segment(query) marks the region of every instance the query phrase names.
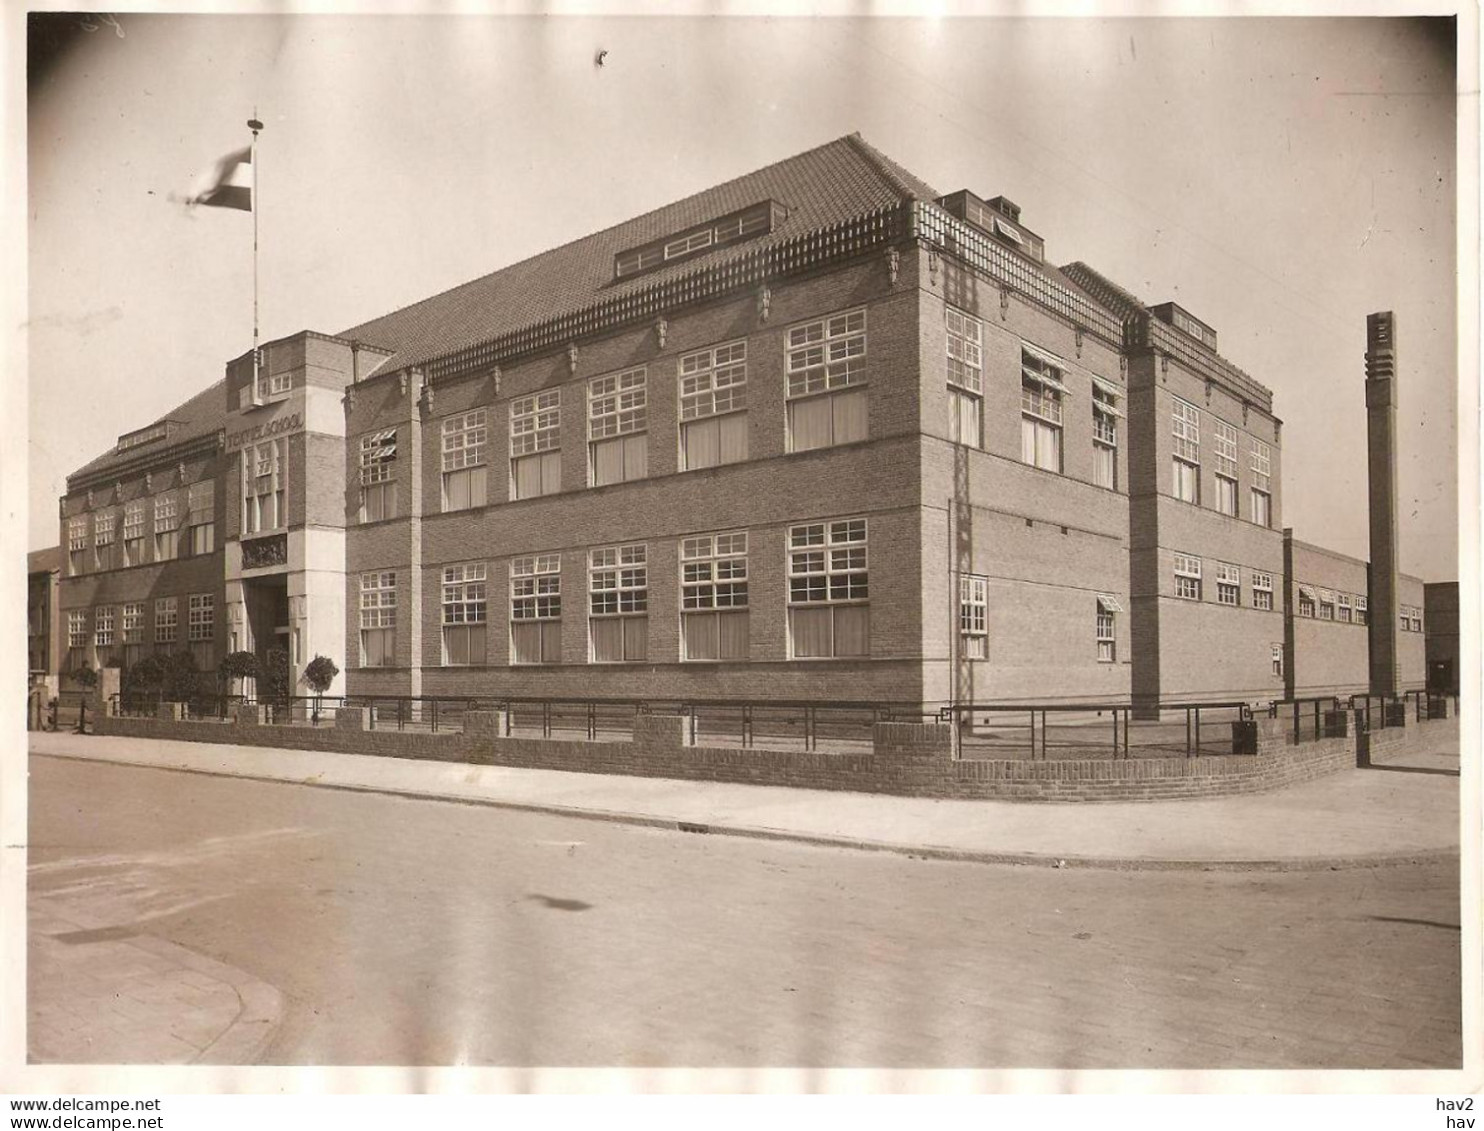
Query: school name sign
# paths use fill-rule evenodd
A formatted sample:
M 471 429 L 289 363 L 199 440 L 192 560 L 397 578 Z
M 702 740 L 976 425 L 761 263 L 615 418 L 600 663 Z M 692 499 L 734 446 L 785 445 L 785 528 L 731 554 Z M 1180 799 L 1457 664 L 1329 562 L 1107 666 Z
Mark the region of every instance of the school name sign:
M 227 451 L 234 451 L 245 445 L 269 438 L 295 433 L 303 430 L 304 426 L 302 413 L 296 412 L 291 414 L 275 418 L 253 427 L 225 434 L 225 446 Z

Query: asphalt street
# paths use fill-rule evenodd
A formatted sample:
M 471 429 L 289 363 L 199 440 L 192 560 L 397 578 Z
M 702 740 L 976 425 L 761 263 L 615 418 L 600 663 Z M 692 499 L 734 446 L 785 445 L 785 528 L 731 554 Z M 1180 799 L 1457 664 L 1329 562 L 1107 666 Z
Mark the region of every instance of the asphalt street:
M 282 992 L 287 1007 L 262 1063 L 628 1066 L 1326 1068 L 1457 1066 L 1461 1055 L 1458 869 L 1455 863 L 1290 873 L 1064 871 L 923 860 L 802 845 L 711 836 L 454 804 L 32 756 L 30 800 L 31 891 L 94 921 L 142 931 L 248 972 Z

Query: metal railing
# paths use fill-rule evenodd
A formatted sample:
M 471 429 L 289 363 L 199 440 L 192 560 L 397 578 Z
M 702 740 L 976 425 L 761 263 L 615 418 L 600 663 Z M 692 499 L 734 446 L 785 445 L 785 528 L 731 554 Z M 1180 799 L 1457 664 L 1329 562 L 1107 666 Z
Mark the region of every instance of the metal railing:
M 890 721 L 922 722 L 928 716 L 912 705 L 872 702 L 770 701 L 766 702 L 708 701 L 688 700 L 679 706 L 680 713 L 687 717 L 691 745 L 736 746 L 745 749 L 798 749 L 839 753 L 870 752 L 873 747 L 875 723 Z
M 1243 700 L 1162 704 L 1136 708 L 1130 703 L 1054 704 L 1006 704 L 952 703 L 941 708 L 938 718 L 953 725 L 960 759 L 1027 758 L 1031 760 L 1074 758 L 1194 757 L 1203 754 L 1230 754 L 1234 749 L 1230 723 L 1251 720 L 1251 705 Z

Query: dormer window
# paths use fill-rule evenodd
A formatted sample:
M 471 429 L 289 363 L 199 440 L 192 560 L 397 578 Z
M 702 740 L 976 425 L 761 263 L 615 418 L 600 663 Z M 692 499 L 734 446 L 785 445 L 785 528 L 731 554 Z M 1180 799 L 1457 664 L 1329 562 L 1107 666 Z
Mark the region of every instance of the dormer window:
M 746 209 L 623 252 L 615 256 L 615 278 L 622 279 L 665 264 L 697 255 L 709 249 L 733 243 L 772 231 L 787 216 L 787 209 L 773 201 L 762 201 Z

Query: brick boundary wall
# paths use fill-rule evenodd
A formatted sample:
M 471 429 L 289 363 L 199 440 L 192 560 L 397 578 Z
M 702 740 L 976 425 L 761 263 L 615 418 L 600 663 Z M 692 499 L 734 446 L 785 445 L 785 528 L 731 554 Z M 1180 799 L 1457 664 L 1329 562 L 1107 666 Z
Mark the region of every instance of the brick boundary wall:
M 946 798 L 1073 802 L 1196 799 L 1270 790 L 1310 780 L 1361 764 L 1353 725 L 1345 736 L 1290 745 L 1284 720 L 1261 719 L 1234 726 L 1250 728 L 1235 738 L 1256 753 L 1114 760 L 961 760 L 953 757 L 952 728 L 944 724 L 876 723 L 872 753 L 839 754 L 689 746 L 683 716 L 636 716 L 633 741 L 596 741 L 505 737 L 502 712 L 469 712 L 463 732 L 415 733 L 370 728 L 363 708 L 340 708 L 333 724 L 318 727 L 266 725 L 256 709 L 244 709 L 231 721 L 179 721 L 179 706 L 166 704 L 155 718 L 122 717 L 98 711 L 95 732 L 99 735 L 206 742 L 554 770 Z M 1428 722 L 1370 734 L 1370 756 L 1403 748 L 1429 728 Z

